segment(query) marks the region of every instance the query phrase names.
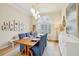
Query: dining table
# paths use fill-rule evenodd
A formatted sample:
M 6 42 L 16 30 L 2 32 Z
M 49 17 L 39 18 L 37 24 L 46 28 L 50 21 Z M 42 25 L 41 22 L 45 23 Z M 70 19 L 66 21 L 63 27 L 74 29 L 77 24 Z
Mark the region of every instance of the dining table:
M 16 44 L 20 44 L 24 45 L 24 55 L 30 56 L 28 55 L 33 55 L 31 50 L 29 49 L 36 44 L 40 39 L 39 38 L 31 37 L 29 38 L 23 38 L 15 41 Z

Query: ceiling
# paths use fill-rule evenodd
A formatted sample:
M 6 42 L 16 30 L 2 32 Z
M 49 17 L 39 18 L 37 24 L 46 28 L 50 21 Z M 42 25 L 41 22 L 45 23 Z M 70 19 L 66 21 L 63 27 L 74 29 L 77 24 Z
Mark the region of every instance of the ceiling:
M 29 15 L 31 15 L 31 11 L 30 13 L 31 6 L 32 7 L 39 10 L 40 13 L 44 13 L 53 12 L 57 12 L 62 10 L 62 7 L 63 9 L 66 5 L 66 3 L 35 3 L 37 4 L 33 3 L 17 3 L 13 4 L 9 4 L 13 6 L 14 6 L 19 10 Z

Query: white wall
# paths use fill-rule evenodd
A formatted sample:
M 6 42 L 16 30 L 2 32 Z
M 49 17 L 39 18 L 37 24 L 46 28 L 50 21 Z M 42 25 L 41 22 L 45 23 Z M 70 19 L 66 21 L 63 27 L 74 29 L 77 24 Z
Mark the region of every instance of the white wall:
M 4 42 L 8 42 L 12 37 L 17 35 L 17 34 L 21 32 L 15 31 L 2 31 L 1 28 L 1 23 L 4 21 L 15 20 L 13 19 L 17 20 L 21 20 L 19 21 L 23 22 L 24 26 L 24 31 L 22 32 L 27 32 L 31 31 L 31 22 L 30 24 L 31 19 L 30 16 L 23 13 L 17 9 L 7 4 L 0 4 L 0 45 L 6 43 Z

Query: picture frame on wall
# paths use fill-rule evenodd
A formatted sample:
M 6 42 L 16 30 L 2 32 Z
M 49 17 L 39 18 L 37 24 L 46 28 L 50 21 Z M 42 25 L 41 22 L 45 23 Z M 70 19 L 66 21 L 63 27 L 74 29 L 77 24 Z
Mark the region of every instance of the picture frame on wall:
M 9 30 L 9 22 L 7 22 L 9 21 L 5 22 L 5 26 L 7 31 Z
M 14 31 L 14 25 L 13 21 L 10 21 L 10 31 Z
M 20 31 L 23 31 L 24 27 L 23 23 L 21 21 L 20 23 Z
M 20 27 L 19 29 L 20 25 L 18 24 L 21 22 L 18 20 L 15 21 L 14 19 L 14 21 L 15 31 L 20 31 Z
M 23 31 L 24 29 L 24 25 L 21 21 L 20 23 L 20 20 L 11 20 L 9 21 L 3 21 L 1 26 L 1 30 L 4 31 Z
M 3 22 L 4 27 L 5 26 L 5 22 Z
M 76 8 L 77 4 L 73 3 L 75 4 L 72 3 L 68 5 L 66 9 L 66 16 L 67 24 L 66 29 L 66 33 L 76 37 L 78 36 L 77 30 L 78 32 L 77 27 L 77 17 L 78 17 L 76 13 L 77 13 L 77 6 Z
M 8 31 L 9 29 L 9 25 L 8 21 L 5 22 L 4 20 L 1 27 L 2 30 L 4 30 Z
M 4 30 L 3 26 L 1 26 L 1 30 Z

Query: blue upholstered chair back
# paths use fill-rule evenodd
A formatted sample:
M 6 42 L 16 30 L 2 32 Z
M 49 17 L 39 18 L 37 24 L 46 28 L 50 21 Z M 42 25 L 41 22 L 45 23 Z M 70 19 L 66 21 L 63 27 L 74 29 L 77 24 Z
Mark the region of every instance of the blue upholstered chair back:
M 47 34 L 46 34 L 42 36 L 41 36 L 39 44 L 39 48 L 41 51 L 40 50 L 40 55 L 42 55 L 47 44 Z
M 29 33 L 25 33 L 26 37 L 29 37 Z
M 43 35 L 45 36 L 41 36 L 40 41 L 30 49 L 32 50 L 34 55 L 39 56 L 41 56 L 42 55 L 47 44 L 47 34 Z
M 33 32 L 28 33 L 31 35 L 33 35 Z
M 33 37 L 36 37 L 37 35 L 37 33 L 35 32 L 33 32 Z
M 45 42 L 45 46 L 46 48 L 48 38 L 47 37 L 48 34 L 45 34 L 45 38 L 44 36 Z
M 35 32 L 30 32 L 29 35 L 33 35 L 31 36 L 36 37 L 37 35 L 37 33 Z
M 19 34 L 19 39 L 23 39 L 21 38 L 26 37 L 25 33 L 21 33 L 23 34 Z

